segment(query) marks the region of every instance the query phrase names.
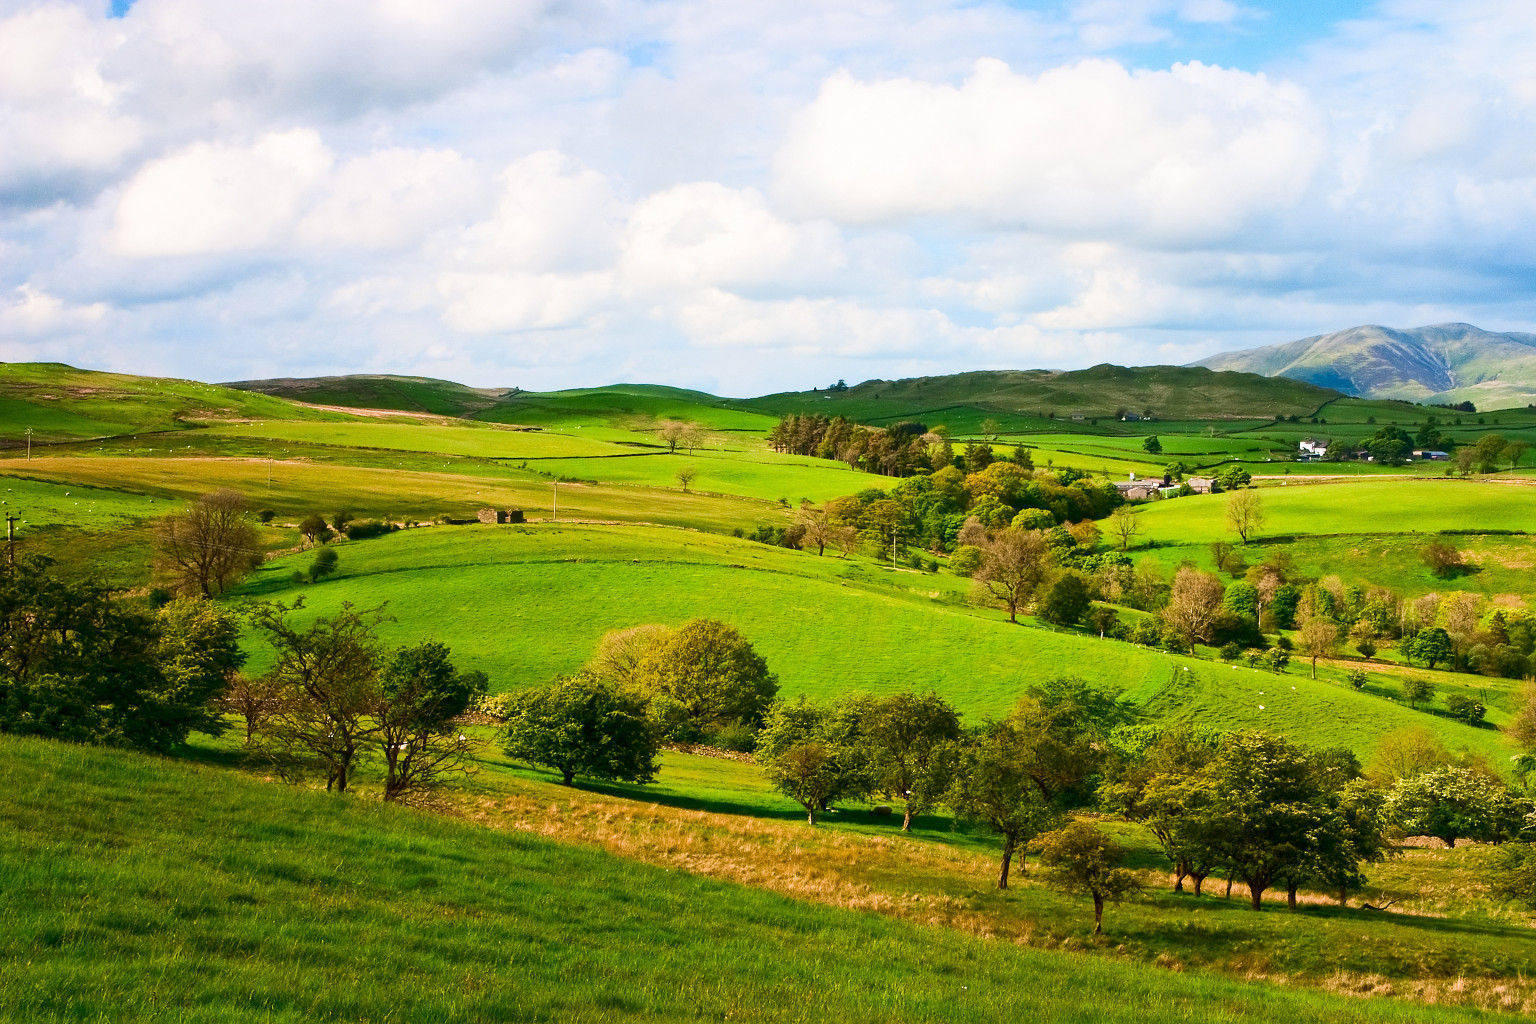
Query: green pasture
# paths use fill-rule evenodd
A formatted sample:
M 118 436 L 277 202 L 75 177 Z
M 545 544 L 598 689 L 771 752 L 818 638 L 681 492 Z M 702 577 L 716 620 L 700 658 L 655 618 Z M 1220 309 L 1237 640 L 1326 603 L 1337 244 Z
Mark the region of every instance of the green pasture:
M 405 451 L 505 459 L 538 459 L 560 457 L 630 454 L 634 449 L 573 434 L 532 431 L 501 430 L 487 427 L 444 425 L 393 419 L 373 422 L 341 423 L 314 423 L 267 421 L 214 428 L 209 433 L 274 439 L 342 447 L 395 449 Z
M 845 560 L 697 533 L 642 527 L 468 527 L 410 531 L 340 546 L 340 573 L 316 586 L 293 584 L 290 576 L 313 556 L 301 553 L 267 563 L 230 596 L 233 600 L 306 598 L 305 616 L 334 613 L 344 602 L 386 609 L 395 618 L 382 632 L 394 644 L 429 638 L 448 643 L 465 666 L 486 670 L 496 691 L 540 684 L 582 665 L 604 632 L 650 622 L 677 624 L 697 616 L 724 619 L 748 635 L 780 677 L 783 694 L 831 698 L 845 693 L 935 689 L 975 721 L 1006 712 L 1029 685 L 1060 675 L 1078 675 L 1098 686 L 1115 687 L 1159 717 L 1189 717 L 1214 728 L 1265 727 L 1312 743 L 1346 745 L 1368 758 L 1382 733 L 1411 724 L 1431 728 L 1453 746 L 1471 746 L 1504 757 L 1501 734 L 1415 711 L 1342 685 L 1342 670 L 1325 670 L 1315 682 L 1297 664 L 1284 676 L 1172 655 L 1078 632 L 1009 624 L 1002 612 L 965 603 L 966 581 L 953 576 L 889 570 L 861 558 Z M 271 656 L 254 646 L 252 668 L 259 670 Z
M 125 491 L 7 476 L 0 480 L 0 507 L 5 515 L 18 517 L 17 529 L 24 538 L 30 529 L 64 526 L 99 533 L 122 528 L 145 519 L 164 515 L 180 503 Z
M 1265 521 L 1258 538 L 1278 536 L 1431 533 L 1446 529 L 1536 531 L 1536 488 L 1520 484 L 1462 480 L 1390 480 L 1264 486 L 1258 490 Z M 1189 496 L 1149 504 L 1140 518 L 1145 531 L 1142 539 L 1164 544 L 1198 543 L 1237 538 L 1226 522 L 1227 494 Z
M 0 737 L 0 949 L 0 1019 L 11 1021 L 415 1021 L 724 1019 L 774 1021 L 1003 1020 L 1070 1022 L 1444 1021 L 1485 1019 L 1474 1012 L 1392 1001 L 1363 1001 L 1291 988 L 1240 982 L 1204 972 L 1176 973 L 1105 956 L 1054 953 L 817 905 L 639 864 L 520 832 L 499 832 L 402 808 L 257 782 L 231 773 L 113 751 Z
M 650 429 L 659 419 L 675 419 L 700 423 L 713 429 L 766 433 L 777 421 L 777 416 L 742 408 L 743 403 L 689 390 L 651 385 L 616 385 L 608 387 L 543 393 L 522 392 L 476 415 L 476 419 L 508 423 L 554 426 L 595 423 L 637 430 Z

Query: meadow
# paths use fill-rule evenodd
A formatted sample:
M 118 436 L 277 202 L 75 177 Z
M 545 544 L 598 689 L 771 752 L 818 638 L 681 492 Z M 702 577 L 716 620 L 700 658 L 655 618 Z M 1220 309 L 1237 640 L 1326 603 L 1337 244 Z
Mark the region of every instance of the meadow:
M 1111 955 L 1047 952 L 944 928 L 829 907 L 551 840 L 516 828 L 492 829 L 406 809 L 247 780 L 237 774 L 125 753 L 0 737 L 0 954 L 13 968 L 0 974 L 0 1019 L 20 1021 L 581 1020 L 727 1019 L 773 1021 L 996 1020 L 1055 1021 L 1453 1021 L 1486 1019 L 1477 1011 L 1388 1000 L 1368 1001 L 1241 981 L 1204 971 L 1172 972 Z
M 340 572 L 317 585 L 295 584 L 290 577 L 310 557 L 300 553 L 269 562 L 231 594 L 231 600 L 306 598 L 305 616 L 333 613 L 346 601 L 365 608 L 385 604 L 394 619 L 381 632 L 393 644 L 430 638 L 449 644 L 463 664 L 489 673 L 494 691 L 541 684 L 581 666 L 606 631 L 652 622 L 675 625 L 694 617 L 722 618 L 744 632 L 779 675 L 783 694 L 831 698 L 847 693 L 934 689 L 976 721 L 1006 713 L 1029 685 L 1063 675 L 1076 675 L 1097 686 L 1116 689 L 1157 718 L 1185 718 L 1214 729 L 1265 727 L 1314 745 L 1344 745 L 1368 760 L 1383 732 L 1418 725 L 1442 736 L 1448 746 L 1478 749 L 1503 762 L 1509 749 L 1500 733 L 1407 708 L 1378 694 L 1356 692 L 1342 684 L 1344 668 L 1327 669 L 1314 681 L 1296 664 L 1285 675 L 1173 655 L 1079 632 L 1010 624 L 1001 611 L 967 603 L 968 581 L 949 575 L 890 569 L 864 559 L 847 560 L 693 532 L 628 526 L 467 527 L 410 531 L 340 546 Z M 1491 722 L 1503 720 L 1503 687 L 1489 697 Z M 251 668 L 259 670 L 269 656 L 256 649 Z

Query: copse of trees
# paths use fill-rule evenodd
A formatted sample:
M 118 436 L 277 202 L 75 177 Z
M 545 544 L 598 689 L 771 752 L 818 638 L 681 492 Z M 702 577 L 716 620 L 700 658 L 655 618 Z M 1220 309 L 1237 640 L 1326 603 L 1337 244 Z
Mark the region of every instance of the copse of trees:
M 562 785 L 571 786 L 576 777 L 644 783 L 654 781 L 660 736 L 648 716 L 645 698 L 585 672 L 550 685 L 519 691 L 511 701 L 502 734 L 503 751 L 513 759 L 554 770 L 561 775 Z
M 95 580 L 66 579 L 53 574 L 48 558 L 34 558 L 0 568 L 0 731 L 163 752 L 184 744 L 192 731 L 218 735 L 226 726 L 219 701 L 246 658 L 238 645 L 239 626 L 228 612 L 199 599 L 178 599 L 149 614 L 115 600 L 111 590 Z

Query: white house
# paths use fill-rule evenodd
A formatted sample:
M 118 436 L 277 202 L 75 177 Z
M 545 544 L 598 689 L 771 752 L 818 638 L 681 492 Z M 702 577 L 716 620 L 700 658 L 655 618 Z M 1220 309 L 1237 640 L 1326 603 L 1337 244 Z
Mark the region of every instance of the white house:
M 1328 442 L 1311 439 L 1306 439 L 1299 442 L 1299 453 L 1319 457 L 1324 455 L 1328 447 Z

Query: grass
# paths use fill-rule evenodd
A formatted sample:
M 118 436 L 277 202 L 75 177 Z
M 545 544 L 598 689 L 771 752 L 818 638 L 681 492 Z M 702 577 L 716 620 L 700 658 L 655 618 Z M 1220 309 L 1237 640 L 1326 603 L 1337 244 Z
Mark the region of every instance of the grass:
M 1347 484 L 1299 484 L 1262 487 L 1259 492 L 1266 522 L 1257 536 L 1370 535 L 1433 533 L 1443 529 L 1536 531 L 1536 489 L 1523 484 L 1457 480 L 1392 480 L 1358 480 Z M 1144 538 L 1162 544 L 1202 543 L 1217 540 L 1237 540 L 1226 521 L 1227 495 L 1198 495 L 1150 504 L 1143 514 Z
M 551 841 L 525 831 L 476 827 L 397 808 L 263 784 L 223 772 L 114 752 L 0 737 L 0 878 L 0 948 L 9 967 L 0 977 L 0 1018 L 19 1021 L 580 1020 L 733 1019 L 775 1021 L 975 1020 L 1096 1021 L 1445 1021 L 1480 1019 L 1473 1011 L 1339 997 L 1234 981 L 1205 972 L 1173 973 L 1114 958 L 1050 953 L 866 913 L 836 909 Z
M 301 554 L 269 562 L 232 595 L 234 599 L 305 597 L 309 614 L 331 614 L 346 600 L 367 608 L 387 602 L 397 620 L 384 628 L 391 643 L 427 638 L 442 640 L 467 666 L 487 671 L 497 691 L 539 684 L 582 665 L 604 632 L 648 622 L 677 623 L 701 616 L 725 619 L 750 638 L 779 676 L 784 694 L 829 697 L 855 691 L 878 693 L 931 688 L 951 700 L 974 721 L 1006 712 L 1029 685 L 1060 675 L 1078 675 L 1099 686 L 1116 687 L 1158 717 L 1189 717 L 1216 728 L 1265 727 L 1310 743 L 1346 745 L 1368 759 L 1383 732 L 1411 725 L 1429 727 L 1453 747 L 1468 746 L 1505 761 L 1508 751 L 1501 734 L 1419 712 L 1343 685 L 1343 669 L 1326 669 L 1312 681 L 1297 664 L 1285 676 L 1176 656 L 1075 632 L 1011 625 L 999 611 L 965 604 L 968 582 L 946 574 L 894 572 L 863 559 L 843 560 L 702 534 L 642 527 L 475 527 L 410 531 L 341 547 L 338 575 L 316 586 L 293 585 L 290 574 L 310 557 Z M 259 670 L 264 656 L 258 650 L 251 667 Z

